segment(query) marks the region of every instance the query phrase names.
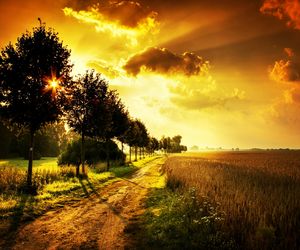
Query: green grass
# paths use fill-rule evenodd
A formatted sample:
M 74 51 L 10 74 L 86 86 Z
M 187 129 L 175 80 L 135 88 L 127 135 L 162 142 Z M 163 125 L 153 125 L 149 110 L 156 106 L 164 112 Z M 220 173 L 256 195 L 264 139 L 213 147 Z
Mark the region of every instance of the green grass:
M 33 161 L 33 168 L 48 169 L 52 169 L 54 170 L 58 168 L 57 162 L 57 158 L 55 157 L 43 157 L 42 159 Z M 21 169 L 25 169 L 26 170 L 28 166 L 28 160 L 24 160 L 23 158 L 15 158 L 11 159 L 0 159 L 0 167 L 10 165 L 8 166 L 13 166 L 17 167 Z

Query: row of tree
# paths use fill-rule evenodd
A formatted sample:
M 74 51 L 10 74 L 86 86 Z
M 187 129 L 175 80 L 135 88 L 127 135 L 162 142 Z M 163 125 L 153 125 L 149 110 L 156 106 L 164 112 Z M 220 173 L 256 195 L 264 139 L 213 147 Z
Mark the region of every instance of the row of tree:
M 137 159 L 138 148 L 140 148 L 140 155 L 144 152 L 145 148 L 152 152 L 158 149 L 160 144 L 169 153 L 171 149 L 178 150 L 179 143 L 173 138 L 159 144 L 157 140 L 149 137 L 146 127 L 140 120 L 132 119 L 115 90 L 110 90 L 106 80 L 92 70 L 75 77 L 71 77 L 72 65 L 70 59 L 71 52 L 60 41 L 56 32 L 52 29 L 46 29 L 45 24 L 41 24 L 31 32 L 27 32 L 19 37 L 15 45 L 9 44 L 1 50 L 0 61 L 0 112 L 1 120 L 5 119 L 6 123 L 11 126 L 26 129 L 29 135 L 29 156 L 27 182 L 29 189 L 32 185 L 32 170 L 34 139 L 37 132 L 48 124 L 59 121 L 66 123 L 74 131 L 81 136 L 81 152 L 80 161 L 83 173 L 85 173 L 85 141 L 86 137 L 103 142 L 107 145 L 106 155 L 107 169 L 110 165 L 109 146 L 112 139 L 117 139 L 122 143 L 128 144 L 130 148 L 130 161 L 133 148 L 135 152 L 135 159 Z M 79 165 L 76 170 L 79 175 Z

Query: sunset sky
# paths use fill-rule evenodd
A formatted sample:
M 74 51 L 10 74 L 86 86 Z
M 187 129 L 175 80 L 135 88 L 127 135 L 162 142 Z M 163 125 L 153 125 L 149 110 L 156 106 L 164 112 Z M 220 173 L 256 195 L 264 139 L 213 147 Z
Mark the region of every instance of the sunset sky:
M 74 74 L 83 73 L 89 68 L 93 68 L 104 75 L 110 81 L 111 88 L 119 90 L 120 96 L 132 115 L 144 121 L 151 135 L 159 138 L 163 135 L 170 136 L 178 134 L 183 135 L 183 143 L 188 146 L 233 148 L 231 147 L 250 148 L 254 147 L 271 148 L 285 147 L 300 148 L 300 0 L 187 0 L 183 1 L 165 0 L 118 1 L 96 0 L 43 0 L 0 0 L 0 47 L 7 45 L 10 41 L 15 42 L 18 36 L 38 25 L 38 16 L 50 27 L 54 28 L 71 51 L 74 65 Z

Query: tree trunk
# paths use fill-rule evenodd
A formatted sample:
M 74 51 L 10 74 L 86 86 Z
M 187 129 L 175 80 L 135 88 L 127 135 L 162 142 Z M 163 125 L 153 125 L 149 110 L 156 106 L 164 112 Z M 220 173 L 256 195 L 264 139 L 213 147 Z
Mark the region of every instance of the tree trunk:
M 109 141 L 107 138 L 105 142 L 106 142 L 106 159 L 107 167 L 107 171 L 109 171 L 110 165 L 110 161 L 109 146 Z
M 33 157 L 34 141 L 34 131 L 32 130 L 30 130 L 30 138 L 29 155 L 28 169 L 27 178 L 27 185 L 28 191 L 31 191 L 32 187 L 32 173 L 33 161 Z
M 121 148 L 123 154 L 124 152 L 124 145 L 122 141 L 121 143 Z
M 85 137 L 83 132 L 82 131 L 81 150 L 81 160 L 82 170 L 82 174 L 85 174 Z
M 79 177 L 80 169 L 80 165 L 77 165 L 76 168 L 76 176 Z
M 132 148 L 133 147 L 129 146 L 129 160 L 131 164 L 131 160 Z
M 139 158 L 141 161 L 142 157 L 142 147 L 140 147 L 139 150 Z
M 135 161 L 137 161 L 137 146 L 135 146 Z

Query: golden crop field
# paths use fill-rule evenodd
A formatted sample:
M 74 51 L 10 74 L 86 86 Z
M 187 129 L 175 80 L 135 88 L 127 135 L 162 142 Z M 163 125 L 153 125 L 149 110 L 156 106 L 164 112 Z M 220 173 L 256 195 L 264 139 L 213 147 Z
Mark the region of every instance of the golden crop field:
M 300 245 L 300 151 L 266 151 L 264 152 L 225 152 L 192 154 L 170 157 L 165 164 L 165 170 L 167 174 L 167 185 L 173 189 L 186 190 L 194 187 L 199 197 L 207 197 L 220 211 L 224 212 L 223 230 L 230 234 L 240 247 L 248 249 L 299 249 Z

